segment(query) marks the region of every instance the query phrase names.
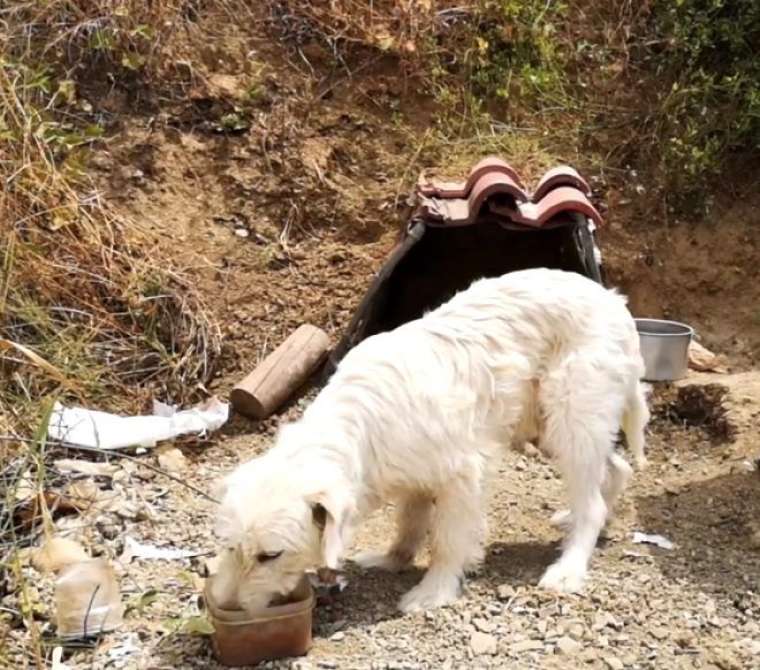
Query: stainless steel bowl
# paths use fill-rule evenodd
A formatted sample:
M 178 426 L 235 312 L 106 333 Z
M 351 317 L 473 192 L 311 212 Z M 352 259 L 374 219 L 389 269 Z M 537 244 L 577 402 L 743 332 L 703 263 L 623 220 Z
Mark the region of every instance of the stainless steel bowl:
M 645 366 L 645 372 L 644 381 L 675 381 L 685 377 L 688 370 L 688 348 L 694 334 L 693 328 L 685 324 L 672 321 L 652 319 L 635 319 L 640 341 L 640 347 Z

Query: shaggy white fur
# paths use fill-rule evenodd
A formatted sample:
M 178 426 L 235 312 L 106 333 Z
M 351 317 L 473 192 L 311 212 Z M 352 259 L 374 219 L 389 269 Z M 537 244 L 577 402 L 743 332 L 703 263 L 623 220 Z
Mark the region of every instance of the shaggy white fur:
M 411 563 L 424 540 L 429 537 L 432 559 L 423 580 L 402 598 L 400 608 L 407 612 L 449 604 L 458 597 L 464 573 L 481 562 L 486 531 L 483 501 L 486 470 L 501 448 L 535 439 L 543 452 L 551 456 L 565 479 L 570 510 L 555 519 L 569 527 L 561 557 L 547 569 L 539 585 L 566 593 L 581 589 L 599 532 L 632 471 L 628 463 L 613 450 L 620 426 L 637 461 L 644 464 L 644 431 L 649 415 L 640 379 L 644 370 L 636 328 L 623 297 L 577 274 L 537 268 L 476 282 L 441 307 L 392 331 L 367 338 L 347 354 L 330 380 L 299 421 L 283 426 L 269 452 L 240 466 L 224 482 L 218 529 L 226 547 L 217 580 L 217 599 L 253 608 L 294 587 L 304 570 L 322 565 L 337 569 L 361 520 L 387 501 L 397 504 L 397 535 L 386 554 L 360 556 L 361 564 L 399 570 Z

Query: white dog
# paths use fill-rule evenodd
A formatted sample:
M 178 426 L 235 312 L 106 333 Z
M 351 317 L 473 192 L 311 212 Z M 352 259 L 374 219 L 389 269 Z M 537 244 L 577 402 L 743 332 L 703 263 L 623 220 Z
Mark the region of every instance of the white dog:
M 338 568 L 358 523 L 379 506 L 392 501 L 397 508 L 397 535 L 386 554 L 361 556 L 362 565 L 399 569 L 410 564 L 428 535 L 431 547 L 430 565 L 422 581 L 401 599 L 400 610 L 407 612 L 444 605 L 457 599 L 464 573 L 482 561 L 485 530 L 483 490 L 487 466 L 501 448 L 536 438 L 542 451 L 552 457 L 564 477 L 569 496 L 569 510 L 560 518 L 569 528 L 561 557 L 544 572 L 540 586 L 569 593 L 581 589 L 598 535 L 631 473 L 630 465 L 612 450 L 621 424 L 635 458 L 643 465 L 644 429 L 649 416 L 640 379 L 644 371 L 636 328 L 623 297 L 577 274 L 536 268 L 478 281 L 439 308 L 399 328 L 367 338 L 347 354 L 328 383 L 298 422 L 281 427 L 275 445 L 265 454 L 242 465 L 225 479 L 217 531 L 226 543 L 215 586 L 217 600 L 253 609 L 293 589 L 305 570 L 320 566 Z

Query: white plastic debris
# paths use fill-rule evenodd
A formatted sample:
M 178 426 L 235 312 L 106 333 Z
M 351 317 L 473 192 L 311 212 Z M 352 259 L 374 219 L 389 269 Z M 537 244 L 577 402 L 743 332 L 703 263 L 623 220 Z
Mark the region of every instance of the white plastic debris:
M 53 462 L 54 466 L 62 473 L 70 473 L 97 476 L 110 477 L 119 470 L 118 466 L 110 463 L 103 463 L 79 460 L 75 459 L 60 459 Z
M 175 560 L 194 557 L 202 555 L 205 552 L 194 550 L 186 550 L 168 547 L 159 547 L 152 545 L 141 543 L 128 535 L 125 539 L 124 549 L 120 559 L 123 563 L 127 563 L 134 558 L 149 560 Z
M 51 662 L 52 663 L 51 670 L 71 670 L 70 666 L 65 664 L 62 660 L 63 656 L 63 647 L 58 646 L 53 649 Z
M 124 636 L 122 642 L 108 649 L 107 654 L 111 661 L 118 661 L 130 656 L 138 655 L 142 649 L 139 636 L 137 633 L 129 633 Z
M 56 402 L 48 427 L 48 434 L 50 438 L 76 445 L 108 450 L 130 447 L 153 447 L 157 442 L 188 434 L 204 435 L 219 428 L 227 421 L 229 414 L 229 405 L 215 397 L 191 409 L 178 411 L 173 407 L 159 403 L 154 403 L 154 415 L 126 417 L 79 407 L 66 408 Z
M 648 534 L 637 531 L 633 533 L 633 543 L 638 544 L 651 544 L 667 550 L 672 550 L 675 545 L 670 540 L 663 536 L 658 534 Z

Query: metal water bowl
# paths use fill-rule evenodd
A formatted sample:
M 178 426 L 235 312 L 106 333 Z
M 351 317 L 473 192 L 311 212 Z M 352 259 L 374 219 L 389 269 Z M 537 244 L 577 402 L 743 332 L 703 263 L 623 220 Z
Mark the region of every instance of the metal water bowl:
M 639 335 L 641 352 L 645 365 L 644 381 L 674 381 L 684 378 L 688 371 L 688 349 L 694 334 L 693 328 L 689 325 L 673 321 L 650 319 L 635 319 L 636 324 Z

